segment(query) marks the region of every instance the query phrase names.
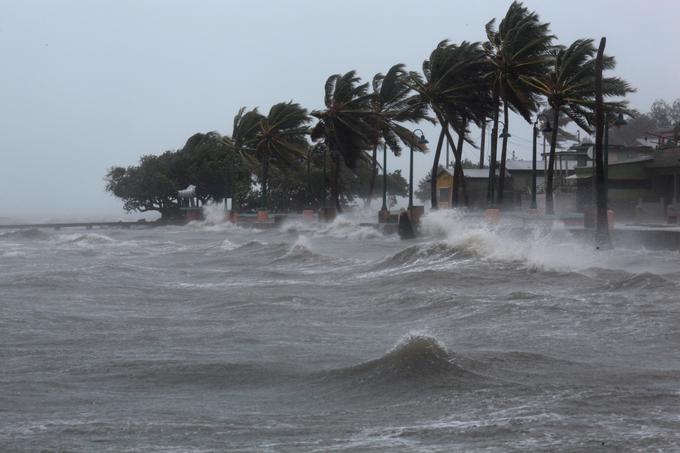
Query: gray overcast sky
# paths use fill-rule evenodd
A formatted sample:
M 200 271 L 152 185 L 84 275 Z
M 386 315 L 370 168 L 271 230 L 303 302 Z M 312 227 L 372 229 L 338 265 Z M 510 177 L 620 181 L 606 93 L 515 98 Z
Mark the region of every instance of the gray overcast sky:
M 0 75 L 0 183 L 1 217 L 121 217 L 121 203 L 104 192 L 103 177 L 109 166 L 135 164 L 140 156 L 180 148 L 192 133 L 217 130 L 228 135 L 234 114 L 241 105 L 267 110 L 271 104 L 292 99 L 310 109 L 321 108 L 324 82 L 330 74 L 356 69 L 365 80 L 399 62 L 417 69 L 440 39 L 482 41 L 484 24 L 493 17 L 503 17 L 510 0 L 458 1 L 345 0 L 340 2 L 291 0 L 224 1 L 122 0 L 99 1 L 29 0 L 0 2 L 0 52 L 4 63 Z M 676 0 L 597 0 L 547 1 L 529 0 L 523 2 L 552 24 L 552 31 L 565 45 L 580 37 L 608 37 L 607 53 L 618 58 L 617 72 L 639 90 L 630 97 L 632 106 L 646 112 L 654 99 L 672 100 L 680 96 L 678 45 L 680 38 L 680 3 Z M 516 117 L 511 120 L 511 147 L 520 158 L 530 156 L 530 126 Z M 431 154 L 416 159 L 416 180 L 422 177 L 430 164 Z M 406 156 L 387 164 L 406 169 Z M 423 128 L 433 142 L 437 132 L 431 127 Z M 465 155 L 476 160 L 476 152 L 469 148 Z

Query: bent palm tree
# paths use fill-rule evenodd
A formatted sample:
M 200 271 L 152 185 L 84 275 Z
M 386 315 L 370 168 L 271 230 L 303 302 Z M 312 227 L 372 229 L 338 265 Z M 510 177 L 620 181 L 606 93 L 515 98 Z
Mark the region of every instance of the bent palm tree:
M 433 120 L 427 116 L 427 107 L 420 102 L 418 96 L 413 94 L 410 87 L 404 81 L 406 74 L 403 64 L 398 64 L 391 67 L 386 75 L 379 73 L 374 76 L 372 84 L 371 110 L 376 114 L 371 120 L 374 130 L 371 136 L 372 148 L 372 170 L 367 198 L 367 202 L 371 200 L 373 195 L 377 173 L 377 149 L 381 139 L 385 141 L 386 146 L 398 157 L 401 153 L 400 142 L 408 146 L 420 149 L 420 146 L 410 130 L 401 125 L 402 122 L 418 122 L 422 119 Z
M 254 154 L 255 139 L 260 122 L 263 117 L 256 108 L 247 112 L 245 107 L 241 107 L 234 118 L 231 137 L 227 136 L 222 136 L 223 148 L 226 151 L 228 163 L 226 163 L 227 169 L 227 177 L 230 187 L 225 191 L 233 197 L 233 202 L 240 201 L 236 181 L 248 180 L 249 187 L 252 171 L 257 165 L 257 160 Z
M 490 112 L 491 102 L 489 95 L 488 63 L 484 57 L 484 53 L 479 43 L 462 42 L 459 46 L 444 40 L 431 53 L 429 59 L 423 62 L 423 76 L 415 72 L 410 72 L 408 82 L 412 89 L 418 93 L 421 102 L 433 111 L 442 128 L 433 160 L 431 184 L 431 200 L 432 208 L 436 209 L 438 205 L 436 190 L 436 176 L 438 171 L 442 145 L 445 138 L 453 152 L 455 173 L 453 192 L 456 194 L 460 183 L 464 199 L 467 199 L 462 164 L 462 151 L 453 141 L 449 130 L 451 126 L 461 138 L 466 136 L 468 122 L 472 121 L 479 125 Z
M 537 14 L 528 10 L 520 2 L 514 1 L 510 6 L 504 18 L 499 24 L 498 30 L 494 29 L 495 19 L 485 25 L 488 40 L 484 45 L 489 60 L 492 65 L 493 82 L 492 93 L 495 105 L 491 141 L 491 150 L 489 200 L 493 204 L 495 169 L 496 164 L 499 115 L 498 111 L 502 101 L 504 117 L 504 131 L 509 131 L 509 109 L 515 111 L 530 123 L 532 114 L 538 109 L 538 96 L 532 86 L 525 82 L 525 78 L 543 75 L 547 65 L 547 53 L 554 37 L 549 34 L 549 24 L 540 22 Z M 503 200 L 505 168 L 508 134 L 504 133 L 503 137 L 497 200 L 500 204 Z
M 311 135 L 313 141 L 323 140 L 331 152 L 331 158 L 334 164 L 333 183 L 331 187 L 332 196 L 337 209 L 341 212 L 340 197 L 340 181 L 341 159 L 349 169 L 354 169 L 358 160 L 362 157 L 363 151 L 371 148 L 371 137 L 374 132 L 377 115 L 371 108 L 371 101 L 372 95 L 368 93 L 368 83 L 361 84 L 356 72 L 352 70 L 342 75 L 336 74 L 329 77 L 326 82 L 324 99 L 325 109 L 312 111 L 311 115 L 319 120 L 312 130 Z
M 551 60 L 549 70 L 542 76 L 527 77 L 523 79 L 546 97 L 553 113 L 553 124 L 559 124 L 560 114 L 564 113 L 581 128 L 590 133 L 594 122 L 593 115 L 595 107 L 595 56 L 597 51 L 591 39 L 578 39 L 568 47 L 558 47 L 551 51 Z M 551 138 L 546 187 L 546 214 L 554 214 L 553 184 L 555 155 L 558 133 L 558 128 L 554 126 Z M 602 93 L 604 97 L 621 97 L 635 91 L 625 80 L 615 77 L 604 77 L 602 81 Z M 626 109 L 627 102 L 607 102 L 605 109 L 613 111 Z M 615 69 L 615 58 L 606 56 L 603 60 L 604 70 Z
M 262 205 L 263 210 L 267 208 L 267 199 L 269 168 L 271 162 L 280 169 L 287 168 L 294 168 L 307 154 L 308 144 L 306 137 L 308 130 L 307 124 L 310 120 L 306 110 L 298 104 L 291 101 L 279 103 L 272 106 L 267 116 L 261 118 L 258 124 L 258 129 L 254 138 L 254 149 L 261 163 Z

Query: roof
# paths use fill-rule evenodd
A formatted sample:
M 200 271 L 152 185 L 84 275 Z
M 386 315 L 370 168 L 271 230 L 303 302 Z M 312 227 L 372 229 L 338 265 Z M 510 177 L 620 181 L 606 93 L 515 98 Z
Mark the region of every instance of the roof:
M 654 157 L 647 155 L 643 155 L 645 156 L 642 156 L 625 160 L 613 162 L 609 162 L 609 166 L 613 166 L 630 164 L 635 163 L 650 161 L 654 160 Z
M 659 154 L 654 157 L 652 162 L 646 166 L 650 168 L 659 168 L 680 167 L 680 148 L 676 148 L 673 150 L 668 150 Z
M 667 137 L 672 136 L 680 131 L 680 123 L 678 123 L 678 125 L 662 129 L 658 129 L 650 131 L 649 130 L 649 134 L 654 136 L 661 137 Z
M 608 166 L 616 166 L 632 164 L 637 163 L 646 162 L 655 160 L 655 157 L 648 155 L 644 155 L 642 156 L 636 157 L 624 160 L 618 161 L 609 161 Z M 576 167 L 578 170 L 586 168 L 592 170 L 594 161 L 589 161 L 584 165 Z
M 468 168 L 469 169 L 464 169 L 464 174 L 466 178 L 475 179 L 488 179 L 489 173 L 489 168 L 480 169 L 476 168 L 472 169 Z M 453 176 L 453 172 L 451 168 L 440 167 L 437 176 L 441 175 L 442 172 L 445 172 L 452 176 Z M 506 167 L 506 177 L 511 177 L 511 176 Z M 496 170 L 497 177 L 500 173 L 498 168 Z
M 464 174 L 466 178 L 477 179 L 488 179 L 489 175 L 489 169 L 465 169 Z M 506 177 L 511 177 L 507 169 L 505 173 Z M 500 171 L 497 167 L 496 171 L 496 175 L 500 175 Z
M 506 160 L 506 170 L 511 171 L 509 172 L 516 171 L 533 171 L 533 161 L 527 160 Z M 537 162 L 537 169 L 539 166 Z

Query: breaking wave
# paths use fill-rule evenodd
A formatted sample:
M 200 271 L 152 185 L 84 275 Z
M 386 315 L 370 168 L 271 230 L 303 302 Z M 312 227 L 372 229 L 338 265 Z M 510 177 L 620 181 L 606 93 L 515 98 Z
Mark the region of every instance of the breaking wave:
M 454 362 L 453 358 L 436 338 L 423 333 L 410 333 L 401 339 L 380 358 L 372 360 L 347 368 L 329 371 L 323 376 L 327 380 L 338 380 L 352 386 L 377 386 L 386 391 L 404 387 L 398 384 L 412 385 L 416 383 L 424 385 L 454 385 L 478 383 L 483 382 L 486 378 L 466 370 Z
M 586 241 L 576 238 L 559 222 L 549 224 L 525 225 L 521 222 L 510 221 L 496 225 L 490 225 L 481 218 L 464 217 L 461 212 L 453 210 L 443 210 L 428 214 L 423 220 L 422 230 L 425 235 L 442 240 L 456 250 L 470 253 L 484 260 L 506 263 L 516 263 L 528 269 L 565 272 L 572 271 L 580 272 L 596 268 L 622 270 L 633 273 L 651 272 L 657 274 L 670 273 L 679 262 L 677 252 L 668 252 L 650 261 L 648 251 L 629 249 L 622 247 L 609 251 L 599 251 Z M 655 268 L 648 267 L 653 261 Z
M 75 233 L 71 234 L 65 234 L 57 236 L 54 240 L 57 244 L 74 244 L 93 245 L 112 244 L 118 242 L 114 239 L 106 235 L 95 233 Z
M 28 228 L 0 233 L 0 239 L 14 239 L 41 240 L 45 240 L 49 238 L 49 234 L 39 229 L 35 228 Z
M 281 231 L 289 233 L 302 233 L 307 234 L 313 237 L 329 237 L 339 239 L 362 240 L 381 238 L 384 237 L 380 231 L 372 226 L 364 225 L 359 221 L 344 215 L 340 215 L 329 223 L 324 223 L 300 221 L 293 221 L 285 222 L 281 227 Z
M 623 273 L 626 275 L 619 275 L 606 285 L 606 289 L 611 290 L 656 289 L 667 288 L 674 288 L 678 285 L 673 281 L 660 275 L 647 272 L 636 274 Z

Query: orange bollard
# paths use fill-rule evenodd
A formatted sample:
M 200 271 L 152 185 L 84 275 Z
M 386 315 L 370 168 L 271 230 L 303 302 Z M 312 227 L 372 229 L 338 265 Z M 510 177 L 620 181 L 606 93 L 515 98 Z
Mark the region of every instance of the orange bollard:
M 500 210 L 496 208 L 491 208 L 486 210 L 486 221 L 490 223 L 497 223 L 500 219 Z

